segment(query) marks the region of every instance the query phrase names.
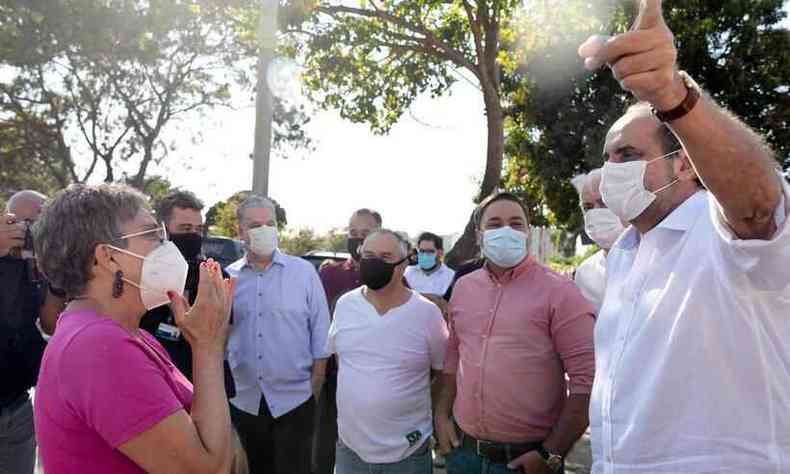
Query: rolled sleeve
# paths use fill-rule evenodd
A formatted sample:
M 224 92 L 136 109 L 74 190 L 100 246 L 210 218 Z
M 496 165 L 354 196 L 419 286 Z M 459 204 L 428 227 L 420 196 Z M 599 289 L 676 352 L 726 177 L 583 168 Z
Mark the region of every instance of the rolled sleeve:
M 558 294 L 553 306 L 550 331 L 554 346 L 561 359 L 566 372 L 570 380 L 570 394 L 591 394 L 595 370 L 595 364 L 593 334 L 595 319 L 594 310 L 575 285 L 570 282 Z
M 779 177 L 783 192 L 774 214 L 774 219 L 777 229 L 773 237 L 768 240 L 752 239 L 747 240 L 738 238 L 726 221 L 720 206 L 713 195 L 709 193 L 711 217 L 724 257 L 733 264 L 738 272 L 746 275 L 750 282 L 754 284 L 757 289 L 768 291 L 780 291 L 790 286 L 790 226 L 787 221 L 790 213 L 790 187 L 784 179 Z
M 330 321 L 329 312 L 326 296 L 320 278 L 316 272 L 310 269 L 308 299 L 310 313 L 311 333 L 311 351 L 313 359 L 324 359 L 329 357 L 328 346 L 327 347 Z

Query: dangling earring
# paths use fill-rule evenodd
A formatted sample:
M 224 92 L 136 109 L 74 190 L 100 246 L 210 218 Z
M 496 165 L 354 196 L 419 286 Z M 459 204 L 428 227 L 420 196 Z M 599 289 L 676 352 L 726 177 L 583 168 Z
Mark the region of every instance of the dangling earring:
M 123 293 L 124 288 L 123 275 L 123 271 L 119 270 L 115 272 L 113 284 L 113 288 L 112 293 L 113 298 L 119 298 Z

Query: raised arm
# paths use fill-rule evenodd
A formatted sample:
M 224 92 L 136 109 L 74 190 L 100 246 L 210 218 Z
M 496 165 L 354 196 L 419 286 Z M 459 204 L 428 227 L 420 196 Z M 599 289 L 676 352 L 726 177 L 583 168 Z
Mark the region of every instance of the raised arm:
M 704 92 L 687 114 L 667 123 L 683 144 L 700 178 L 722 207 L 724 218 L 740 239 L 770 239 L 777 230 L 773 217 L 781 198 L 781 184 L 773 154 L 763 139 L 740 120 L 717 104 Z M 629 90 L 640 100 L 648 102 L 659 111 L 670 111 L 682 103 L 690 91 L 678 70 L 674 38 L 663 17 L 660 0 L 643 0 L 640 5 L 640 13 L 631 31 L 614 37 L 605 42 L 592 38 L 580 47 L 580 54 L 585 57 L 588 68 L 608 64 L 623 88 Z

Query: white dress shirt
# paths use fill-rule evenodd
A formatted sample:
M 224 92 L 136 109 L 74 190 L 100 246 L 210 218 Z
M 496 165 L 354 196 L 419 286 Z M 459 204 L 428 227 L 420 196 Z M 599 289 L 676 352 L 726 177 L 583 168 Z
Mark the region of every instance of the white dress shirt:
M 576 270 L 574 277 L 575 282 L 586 299 L 599 311 L 602 303 L 606 286 L 606 257 L 604 250 L 600 250 L 583 261 Z
M 785 225 L 790 189 L 784 184 L 784 197 L 775 215 L 778 230 L 772 240 L 738 240 L 729 229 L 712 194 L 700 190 L 654 228 L 642 236 L 631 227 L 609 253 L 607 261 L 607 290 L 595 330 L 596 372 L 590 408 L 594 473 L 790 473 L 790 225 Z
M 412 289 L 423 294 L 431 294 L 440 296 L 444 296 L 446 292 L 453 280 L 455 273 L 454 271 L 442 263 L 439 268 L 430 273 L 426 272 L 416 265 L 407 267 L 404 276 Z

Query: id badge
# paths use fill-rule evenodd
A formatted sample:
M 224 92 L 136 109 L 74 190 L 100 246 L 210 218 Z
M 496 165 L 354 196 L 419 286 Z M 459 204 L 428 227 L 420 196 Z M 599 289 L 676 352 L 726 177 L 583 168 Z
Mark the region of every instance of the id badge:
M 180 329 L 178 327 L 165 323 L 160 323 L 156 331 L 156 337 L 166 340 L 173 341 L 177 341 L 180 339 L 181 333 Z

